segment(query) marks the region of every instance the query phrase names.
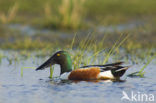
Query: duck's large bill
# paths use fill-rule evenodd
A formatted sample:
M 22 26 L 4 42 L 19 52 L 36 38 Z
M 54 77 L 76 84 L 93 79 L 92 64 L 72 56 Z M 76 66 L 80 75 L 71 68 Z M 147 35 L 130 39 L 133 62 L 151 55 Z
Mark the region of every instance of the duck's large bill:
M 42 70 L 55 64 L 55 60 L 54 60 L 53 56 L 50 58 L 44 63 L 37 68 L 36 71 L 38 70 Z

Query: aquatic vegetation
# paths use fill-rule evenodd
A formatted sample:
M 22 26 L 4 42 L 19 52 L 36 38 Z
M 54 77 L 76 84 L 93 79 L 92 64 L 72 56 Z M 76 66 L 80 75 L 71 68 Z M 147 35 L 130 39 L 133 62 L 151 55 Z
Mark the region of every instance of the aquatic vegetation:
M 21 67 L 21 77 L 23 77 L 24 71 L 23 73 L 24 69 L 37 69 L 34 67 Z
M 94 40 L 93 34 L 88 34 L 86 38 L 82 41 L 80 42 L 78 47 L 76 48 L 79 50 L 74 51 L 74 54 L 76 55 L 72 55 L 72 60 L 75 60 L 73 61 L 74 67 L 75 69 L 83 65 L 94 64 L 100 64 L 98 63 L 103 64 L 105 64 L 114 52 L 118 50 L 116 49 L 120 49 L 119 48 L 128 37 L 128 35 L 126 35 L 123 39 L 122 41 L 121 39 L 123 35 L 122 33 L 119 38 L 108 53 L 106 52 L 102 46 L 102 45 L 100 46 L 102 47 L 99 47 L 100 45 L 97 45 L 97 41 L 96 43 Z M 71 47 L 72 50 L 73 45 L 76 40 L 76 34 L 73 39 L 70 47 Z M 102 41 L 99 42 L 99 44 L 104 44 L 103 43 L 105 38 L 105 36 Z M 101 54 L 103 58 L 99 58 L 99 57 Z M 98 46 L 99 49 L 97 49 Z M 105 56 L 106 54 L 106 58 Z
M 16 3 L 11 7 L 9 8 L 8 13 L 9 14 L 1 13 L 0 14 L 0 22 L 4 24 L 9 23 L 14 20 L 17 14 L 18 8 L 18 4 Z
M 7 49 L 22 50 L 22 49 L 29 50 L 34 50 L 37 49 L 35 50 L 43 48 L 45 49 L 48 49 L 54 46 L 50 43 L 46 42 L 42 42 L 42 41 L 38 39 L 34 40 L 31 38 L 24 38 L 23 40 L 19 39 L 21 40 L 16 40 L 15 42 L 11 43 L 9 42 L 1 45 L 1 46 L 3 49 Z
M 54 67 L 51 66 L 50 69 L 50 74 L 49 78 L 52 78 L 53 76 Z
M 140 70 L 137 75 L 141 77 L 143 77 L 145 72 L 144 71 L 144 70 L 151 62 L 156 56 L 156 53 L 155 55 L 149 58 L 148 56 L 147 61 L 147 62 Z
M 2 61 L 3 56 L 4 57 L 3 53 L 0 52 L 0 64 Z
M 152 61 L 156 56 L 156 54 L 152 55 L 154 56 L 146 55 L 148 56 L 144 59 L 146 60 L 147 58 L 147 64 L 146 62 L 144 66 L 143 64 L 143 66 L 140 70 L 140 71 L 135 72 L 128 75 L 130 77 L 144 77 L 145 71 L 144 70 Z M 151 50 L 150 49 L 150 51 L 151 51 Z
M 125 41 L 126 40 L 128 39 L 129 35 L 127 33 L 127 35 L 122 41 L 121 38 L 123 34 L 121 34 L 119 39 L 117 41 L 113 46 L 106 56 L 106 57 L 103 62 L 104 65 L 108 60 L 112 53 L 113 54 L 118 48 L 119 50 L 119 48 Z M 118 42 L 118 46 L 117 44 Z M 113 52 L 113 50 L 114 50 L 114 51 Z
M 44 9 L 46 21 L 50 23 L 45 24 L 49 27 L 51 26 L 49 25 L 54 25 L 51 27 L 59 27 L 65 29 L 75 29 L 79 28 L 82 23 L 83 17 L 84 17 L 83 12 L 82 14 L 84 8 L 83 5 L 85 1 L 86 0 L 62 0 L 60 5 L 59 5 L 57 10 L 55 14 L 55 16 L 52 10 L 51 6 L 48 2 L 46 3 Z

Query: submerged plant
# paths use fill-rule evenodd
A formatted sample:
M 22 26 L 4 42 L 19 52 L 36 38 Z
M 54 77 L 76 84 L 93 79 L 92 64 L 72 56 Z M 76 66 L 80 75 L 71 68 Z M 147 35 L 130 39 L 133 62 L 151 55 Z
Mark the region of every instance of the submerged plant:
M 113 46 L 106 56 L 106 57 L 103 62 L 104 65 L 108 60 L 112 53 L 113 54 L 118 48 L 119 50 L 119 48 L 125 41 L 126 40 L 128 39 L 129 35 L 127 35 L 122 41 L 121 38 L 123 34 L 121 34 L 120 37 Z
M 0 51 L 0 63 L 1 63 L 4 56 Z
M 142 67 L 138 73 L 139 76 L 142 77 L 144 76 L 145 71 L 144 70 L 151 62 L 156 56 L 156 54 L 150 58 L 148 58 L 148 60 L 146 64 Z
M 36 67 L 21 67 L 21 76 L 22 78 L 24 73 L 23 70 L 26 69 L 36 69 Z
M 132 77 L 144 77 L 145 71 L 144 70 L 151 62 L 156 56 L 156 54 L 151 57 L 149 57 L 147 58 L 147 62 L 140 70 L 140 71 L 132 73 L 127 76 Z
M 53 76 L 54 67 L 50 66 L 50 74 L 49 78 L 52 78 Z

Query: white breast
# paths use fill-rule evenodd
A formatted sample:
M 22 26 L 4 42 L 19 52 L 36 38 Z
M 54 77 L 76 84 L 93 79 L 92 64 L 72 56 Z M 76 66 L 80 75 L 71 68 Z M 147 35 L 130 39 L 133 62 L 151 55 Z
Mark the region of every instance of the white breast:
M 114 79 L 114 77 L 110 70 L 102 72 L 100 72 L 98 76 L 99 78 L 102 77 L 106 77 L 112 79 Z
M 60 79 L 64 80 L 68 80 L 68 78 L 71 72 L 67 72 L 63 73 L 61 76 L 60 74 Z

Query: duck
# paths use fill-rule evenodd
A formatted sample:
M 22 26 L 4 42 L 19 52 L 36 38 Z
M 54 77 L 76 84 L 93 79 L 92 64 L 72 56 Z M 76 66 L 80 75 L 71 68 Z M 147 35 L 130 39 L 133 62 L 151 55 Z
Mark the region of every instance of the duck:
M 59 51 L 55 53 L 54 53 L 50 58 L 37 68 L 36 67 L 36 71 L 45 69 L 46 68 L 50 67 L 55 64 L 61 65 L 60 66 L 60 79 L 63 80 L 95 80 L 116 80 L 123 76 L 126 71 L 129 67 L 130 66 L 122 66 L 123 62 L 117 62 L 109 64 L 101 65 L 91 65 L 83 66 L 73 70 L 72 67 L 72 61 L 70 56 L 68 52 L 66 51 Z

